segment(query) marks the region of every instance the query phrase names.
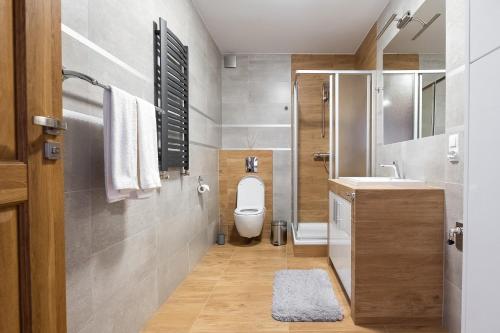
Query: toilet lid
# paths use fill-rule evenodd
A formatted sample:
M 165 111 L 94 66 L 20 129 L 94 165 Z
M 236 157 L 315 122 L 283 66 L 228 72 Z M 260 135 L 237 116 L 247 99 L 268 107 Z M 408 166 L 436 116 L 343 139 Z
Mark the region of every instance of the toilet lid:
M 258 215 L 263 213 L 264 209 L 262 208 L 236 208 L 234 212 L 238 215 Z
M 259 178 L 254 176 L 248 176 L 241 179 L 238 185 L 237 198 L 237 208 L 243 208 L 245 207 L 250 208 L 265 208 L 265 189 L 263 181 Z

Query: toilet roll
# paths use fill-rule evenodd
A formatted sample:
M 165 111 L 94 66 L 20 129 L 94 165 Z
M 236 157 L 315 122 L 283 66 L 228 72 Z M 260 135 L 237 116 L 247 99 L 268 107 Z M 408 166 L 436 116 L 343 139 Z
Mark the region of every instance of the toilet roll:
M 206 192 L 209 192 L 210 190 L 209 185 L 205 184 L 201 184 L 203 185 L 198 186 L 198 193 L 202 194 Z

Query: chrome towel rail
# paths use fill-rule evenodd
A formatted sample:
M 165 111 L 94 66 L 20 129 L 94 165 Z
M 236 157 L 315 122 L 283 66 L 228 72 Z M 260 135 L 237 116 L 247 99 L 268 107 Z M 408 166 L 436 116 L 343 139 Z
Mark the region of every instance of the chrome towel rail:
M 70 78 L 77 78 L 85 81 L 93 85 L 101 87 L 102 88 L 108 90 L 112 88 L 108 85 L 106 85 L 101 83 L 97 80 L 83 73 L 77 71 L 69 70 L 63 68 L 62 71 L 62 77 L 63 81 Z
M 85 81 L 95 86 L 97 86 L 104 89 L 109 90 L 111 89 L 111 86 L 102 83 L 96 79 L 86 74 L 76 71 L 63 68 L 62 71 L 62 77 L 63 81 L 72 78 L 77 78 L 81 80 Z M 157 112 L 161 114 L 165 113 L 165 111 L 161 108 L 157 106 L 155 106 Z
M 97 86 L 106 90 L 110 90 L 112 86 L 104 84 L 92 77 L 86 74 L 76 71 L 63 68 L 62 71 L 62 79 L 63 81 L 70 78 L 76 78 L 87 82 L 95 86 Z M 156 106 L 155 107 L 157 115 L 157 118 L 162 118 L 160 117 L 167 112 L 160 107 Z M 168 179 L 169 177 L 168 173 L 164 170 L 160 170 L 160 177 L 163 179 Z M 158 131 L 162 131 L 162 126 L 161 121 L 158 125 Z M 55 130 L 64 130 L 67 128 L 61 128 L 65 126 L 65 121 L 63 125 L 59 126 L 62 127 Z M 34 119 L 34 122 L 37 123 L 43 120 L 38 119 Z M 44 124 L 39 124 L 44 126 Z

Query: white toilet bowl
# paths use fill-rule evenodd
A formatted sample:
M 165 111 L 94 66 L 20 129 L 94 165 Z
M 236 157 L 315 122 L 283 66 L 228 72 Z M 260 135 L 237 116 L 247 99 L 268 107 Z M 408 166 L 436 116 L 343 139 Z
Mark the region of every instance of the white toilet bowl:
M 249 238 L 259 236 L 262 230 L 264 218 L 265 218 L 265 210 L 256 208 L 243 208 L 241 209 L 236 209 L 234 213 L 235 222 L 238 232 L 241 236 Z
M 237 198 L 237 206 L 234 212 L 235 225 L 239 234 L 244 237 L 249 238 L 259 236 L 262 230 L 265 216 L 265 209 L 264 205 L 265 199 L 265 189 L 263 181 L 259 178 L 255 176 L 248 176 L 241 179 L 238 185 Z

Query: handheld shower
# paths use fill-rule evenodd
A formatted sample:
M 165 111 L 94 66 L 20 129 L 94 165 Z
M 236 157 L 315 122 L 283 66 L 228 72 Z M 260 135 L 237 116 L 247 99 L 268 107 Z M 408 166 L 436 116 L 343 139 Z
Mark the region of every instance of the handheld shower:
M 326 134 L 325 125 L 326 127 L 326 112 L 325 108 L 326 104 L 329 100 L 329 84 L 325 81 L 322 86 L 322 122 L 321 137 L 324 138 Z

